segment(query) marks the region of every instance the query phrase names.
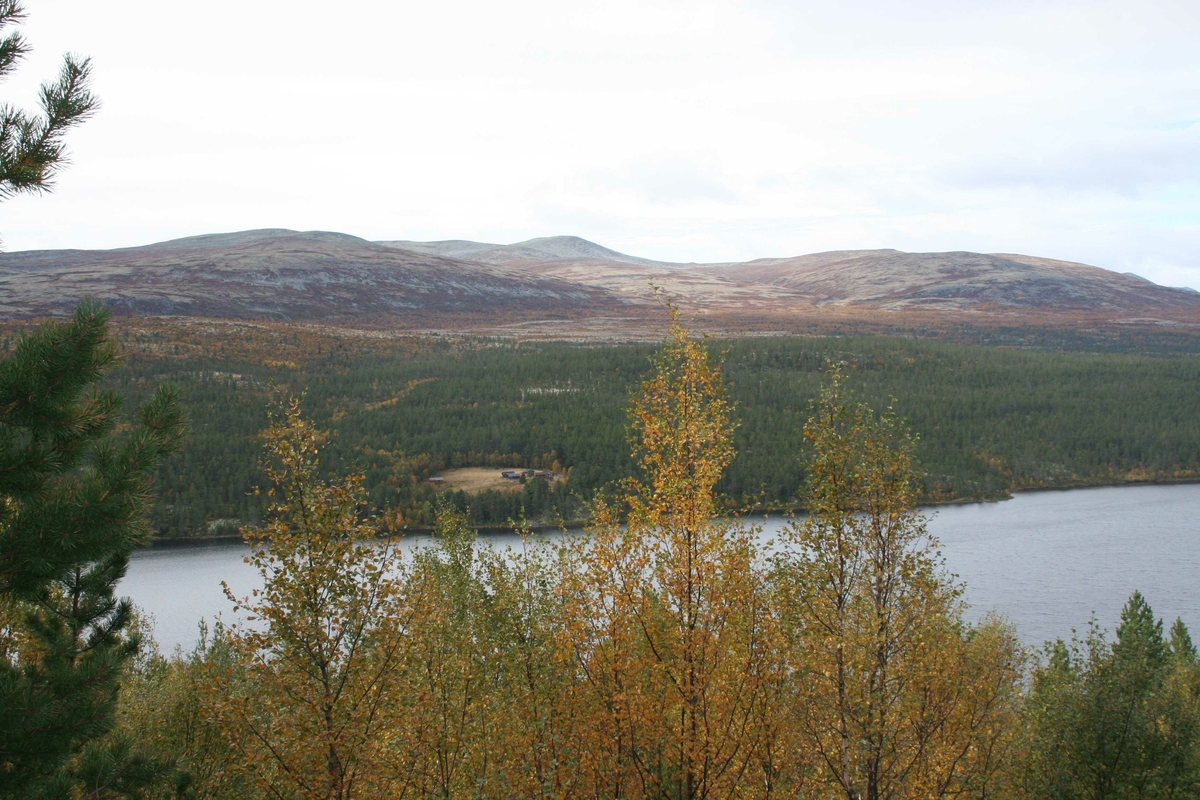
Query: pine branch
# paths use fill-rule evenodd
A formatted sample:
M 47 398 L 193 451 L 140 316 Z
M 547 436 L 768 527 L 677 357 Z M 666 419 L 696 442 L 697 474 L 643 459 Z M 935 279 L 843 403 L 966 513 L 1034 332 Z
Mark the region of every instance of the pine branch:
M 0 201 L 20 193 L 48 191 L 53 187 L 53 179 L 59 167 L 68 163 L 63 138 L 66 131 L 89 117 L 98 108 L 98 99 L 90 92 L 91 60 L 67 54 L 57 81 L 43 84 L 40 93 L 42 115 L 34 116 L 9 106 L 0 106 Z
M 0 78 L 13 70 L 18 62 L 28 53 L 29 48 L 23 37 L 19 33 L 15 32 L 0 40 Z M 0 31 L 11 24 L 22 21 L 26 15 L 18 0 L 0 0 Z

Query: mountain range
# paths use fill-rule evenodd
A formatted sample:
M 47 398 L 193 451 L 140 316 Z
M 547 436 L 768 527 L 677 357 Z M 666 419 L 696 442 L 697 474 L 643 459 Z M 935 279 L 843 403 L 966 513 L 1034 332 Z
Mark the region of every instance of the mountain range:
M 67 314 L 85 295 L 101 298 L 118 314 L 278 320 L 403 329 L 556 334 L 577 330 L 604 336 L 635 332 L 664 317 L 654 289 L 689 313 L 705 317 L 705 326 L 722 332 L 789 331 L 837 321 L 860 320 L 901 327 L 906 324 L 1168 326 L 1200 332 L 1200 292 L 1158 285 L 1140 277 L 1076 263 L 1024 255 L 962 252 L 908 253 L 895 250 L 849 250 L 735 263 L 671 263 L 630 256 L 573 236 L 540 238 L 506 245 L 464 241 L 371 241 L 340 233 L 272 229 L 197 236 L 138 247 L 105 250 L 42 250 L 0 254 L 0 319 L 34 318 Z

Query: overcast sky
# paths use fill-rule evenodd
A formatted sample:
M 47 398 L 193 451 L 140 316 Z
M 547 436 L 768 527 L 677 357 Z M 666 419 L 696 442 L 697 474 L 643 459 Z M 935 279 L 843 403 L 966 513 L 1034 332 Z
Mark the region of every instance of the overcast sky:
M 159 0 L 29 0 L 26 33 L 36 52 L 0 90 L 2 99 L 26 106 L 67 50 L 93 57 L 102 110 L 68 139 L 72 160 L 53 195 L 17 198 L 0 205 L 0 235 L 8 249 L 127 246 L 194 234 L 265 227 L 336 230 L 374 239 L 470 239 L 508 243 L 536 236 L 575 234 L 628 253 L 674 261 L 736 260 L 838 249 L 881 248 L 1028 253 L 1136 272 L 1163 284 L 1200 287 L 1200 2 L 894 2 L 526 1 L 241 0 L 182 3 Z

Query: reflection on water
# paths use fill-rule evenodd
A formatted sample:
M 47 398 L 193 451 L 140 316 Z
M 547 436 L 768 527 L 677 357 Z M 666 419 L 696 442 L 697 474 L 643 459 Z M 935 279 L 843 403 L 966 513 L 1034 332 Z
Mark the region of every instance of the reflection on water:
M 992 610 L 1005 615 L 1017 625 L 1023 641 L 1031 645 L 1084 628 L 1093 611 L 1101 625 L 1112 630 L 1128 594 L 1138 588 L 1168 625 L 1179 615 L 1197 636 L 1200 631 L 1200 485 L 1105 488 L 1022 494 L 1007 502 L 931 508 L 930 531 L 940 539 L 948 568 L 966 582 L 972 618 Z M 198 619 L 233 616 L 219 584 L 225 579 L 239 597 L 258 587 L 257 573 L 242 560 L 249 550 L 243 545 L 231 542 L 201 545 L 162 546 L 137 552 L 119 590 L 155 617 L 155 634 L 164 650 L 194 642 Z M 517 536 L 487 536 L 498 547 L 521 545 Z M 783 520 L 769 519 L 764 522 L 764 535 L 771 536 L 781 528 Z M 420 544 L 418 539 L 404 541 L 406 549 Z

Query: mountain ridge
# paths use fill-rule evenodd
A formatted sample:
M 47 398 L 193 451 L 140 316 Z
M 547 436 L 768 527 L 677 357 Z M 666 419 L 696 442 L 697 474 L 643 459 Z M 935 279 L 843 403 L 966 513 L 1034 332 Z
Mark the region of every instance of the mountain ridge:
M 527 331 L 549 322 L 561 328 L 574 322 L 637 330 L 662 316 L 657 295 L 664 295 L 728 333 L 794 328 L 798 325 L 847 318 L 895 324 L 910 320 L 940 320 L 939 324 L 1071 324 L 1170 325 L 1200 328 L 1200 294 L 1086 264 L 1012 253 L 909 253 L 893 249 L 828 251 L 789 257 L 700 264 L 666 262 L 632 256 L 575 236 L 540 237 L 506 245 L 465 240 L 370 240 L 338 232 L 260 229 L 200 235 L 114 250 L 40 250 L 0 254 L 0 318 L 26 318 L 66 314 L 84 296 L 99 297 L 121 314 L 313 321 L 401 328 L 502 331 L 511 325 Z
M 606 262 L 630 264 L 641 266 L 664 266 L 672 263 L 647 259 L 618 252 L 577 236 L 552 236 L 535 238 L 506 245 L 502 244 L 475 242 L 468 240 L 451 240 L 426 242 L 403 240 L 383 240 L 376 243 L 412 251 L 466 259 L 493 264 L 504 264 L 564 260 L 598 260 Z

